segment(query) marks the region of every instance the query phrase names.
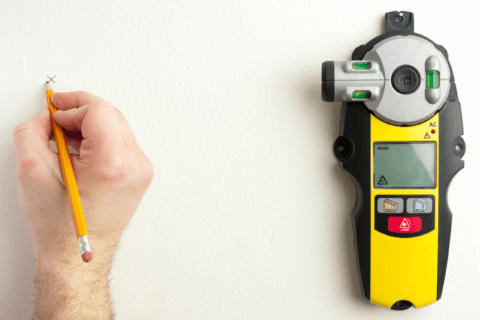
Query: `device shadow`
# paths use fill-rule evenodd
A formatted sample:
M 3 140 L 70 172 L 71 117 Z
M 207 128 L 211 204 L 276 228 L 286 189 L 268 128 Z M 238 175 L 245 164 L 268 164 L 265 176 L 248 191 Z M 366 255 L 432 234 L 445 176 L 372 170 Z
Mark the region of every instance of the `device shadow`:
M 338 244 L 337 248 L 342 252 L 334 256 L 333 263 L 335 264 L 332 268 L 344 274 L 334 281 L 343 287 L 340 291 L 345 291 L 354 303 L 363 308 L 376 308 L 373 304 L 368 303 L 362 296 L 360 279 L 357 267 L 357 257 L 355 249 L 352 218 L 351 215 L 355 202 L 356 195 L 354 186 L 350 178 L 346 172 L 340 168 L 333 151 L 333 145 L 335 140 L 339 134 L 339 130 L 341 111 L 341 102 L 329 103 L 322 101 L 321 78 L 307 80 L 301 85 L 303 98 L 309 108 L 313 108 L 323 116 L 317 117 L 318 121 L 318 137 L 328 140 L 331 147 L 322 161 L 319 166 L 326 167 L 329 172 L 327 181 L 330 185 L 324 187 L 330 189 L 328 193 L 332 198 L 326 206 L 330 209 L 328 213 L 341 218 L 341 223 L 334 224 L 339 228 L 333 231 L 337 237 L 331 242 Z M 325 194 L 325 190 L 318 191 Z M 322 246 L 319 246 L 319 250 L 322 250 Z M 325 255 L 321 252 L 320 256 Z

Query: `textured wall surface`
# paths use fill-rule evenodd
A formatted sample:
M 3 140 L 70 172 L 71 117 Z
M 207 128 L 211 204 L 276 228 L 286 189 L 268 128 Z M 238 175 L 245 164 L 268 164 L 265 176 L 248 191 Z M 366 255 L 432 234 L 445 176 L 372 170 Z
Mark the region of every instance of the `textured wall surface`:
M 480 90 L 480 77 L 475 73 L 479 63 L 471 63 L 480 49 L 477 39 L 479 3 L 473 1 L 435 8 L 431 2 L 403 1 L 402 7 L 393 7 L 386 1 L 307 1 L 250 0 L 246 1 L 12 1 L 2 3 L 0 26 L 1 32 L 0 159 L 0 238 L 2 257 L 0 264 L 0 319 L 29 319 L 33 312 L 35 261 L 31 236 L 19 210 L 16 194 L 16 163 L 12 132 L 16 125 L 34 116 L 45 103 L 43 94 L 46 77 L 56 75 L 56 91 L 87 90 L 111 102 L 125 114 L 143 150 L 155 165 L 155 178 L 124 235 L 111 274 L 111 292 L 117 319 L 283 319 L 472 319 L 480 317 L 479 291 L 480 277 L 478 192 L 480 147 L 478 95 Z M 340 103 L 328 104 L 321 100 L 321 63 L 326 60 L 348 60 L 354 48 L 383 32 L 384 13 L 393 10 L 406 10 L 415 12 L 415 30 L 448 48 L 462 106 L 467 147 L 466 166 L 450 186 L 449 203 L 454 215 L 450 256 L 443 297 L 438 303 L 421 309 L 395 312 L 372 305 L 361 297 L 354 247 L 351 217 L 355 191 L 347 174 L 340 169 L 331 149 L 339 129 Z M 391 277 L 407 277 L 403 273 Z

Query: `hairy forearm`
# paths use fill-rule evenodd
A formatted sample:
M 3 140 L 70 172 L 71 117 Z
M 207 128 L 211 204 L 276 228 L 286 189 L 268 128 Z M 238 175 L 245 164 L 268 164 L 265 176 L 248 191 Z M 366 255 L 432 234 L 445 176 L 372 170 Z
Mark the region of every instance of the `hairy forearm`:
M 98 248 L 92 261 L 88 263 L 83 262 L 79 253 L 66 255 L 55 255 L 50 252 L 47 257 L 38 256 L 36 266 L 37 270 L 35 281 L 36 285 L 36 299 L 33 320 L 44 320 L 65 319 L 74 320 L 78 319 L 87 320 L 113 319 L 108 278 L 115 251 L 114 249 L 102 249 Z

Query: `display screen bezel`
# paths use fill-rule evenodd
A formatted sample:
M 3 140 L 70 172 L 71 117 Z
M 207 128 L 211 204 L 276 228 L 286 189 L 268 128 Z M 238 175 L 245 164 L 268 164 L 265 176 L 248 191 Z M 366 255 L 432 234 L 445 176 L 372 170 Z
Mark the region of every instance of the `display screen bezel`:
M 436 189 L 438 184 L 437 171 L 437 163 L 438 159 L 437 154 L 437 141 L 424 141 L 426 142 L 420 141 L 378 141 L 373 143 L 373 147 L 372 170 L 372 174 L 373 178 L 372 185 L 374 189 Z M 434 144 L 434 182 L 433 186 L 423 187 L 391 187 L 380 185 L 382 186 L 376 186 L 375 167 L 375 153 L 377 145 L 390 145 L 393 144 L 404 144 L 408 145 L 417 144 Z

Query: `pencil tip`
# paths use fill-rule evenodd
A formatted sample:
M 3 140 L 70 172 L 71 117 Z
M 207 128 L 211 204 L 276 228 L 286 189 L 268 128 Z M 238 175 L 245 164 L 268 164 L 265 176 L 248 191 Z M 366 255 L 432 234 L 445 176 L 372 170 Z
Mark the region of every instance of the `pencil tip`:
M 50 91 L 49 90 L 53 91 L 53 89 L 50 83 L 48 81 L 46 84 L 46 91 Z

